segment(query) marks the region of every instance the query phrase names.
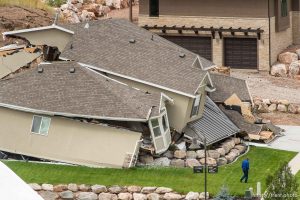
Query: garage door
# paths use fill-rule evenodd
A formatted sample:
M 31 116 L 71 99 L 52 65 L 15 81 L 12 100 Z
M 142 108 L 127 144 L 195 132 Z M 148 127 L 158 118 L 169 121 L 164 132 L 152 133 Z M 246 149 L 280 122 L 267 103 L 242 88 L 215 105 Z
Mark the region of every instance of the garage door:
M 176 44 L 193 52 L 209 60 L 212 60 L 212 48 L 211 37 L 207 37 L 191 36 L 167 36 L 165 35 L 161 37 L 163 37 L 168 40 Z
M 255 38 L 224 38 L 224 62 L 225 66 L 228 66 L 233 68 L 248 69 L 257 69 L 257 39 Z

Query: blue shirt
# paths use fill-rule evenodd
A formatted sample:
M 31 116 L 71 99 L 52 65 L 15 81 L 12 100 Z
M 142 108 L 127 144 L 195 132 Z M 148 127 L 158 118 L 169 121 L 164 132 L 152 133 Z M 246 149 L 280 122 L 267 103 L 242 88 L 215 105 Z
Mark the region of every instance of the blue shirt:
M 244 160 L 242 163 L 242 169 L 245 170 L 249 170 L 249 161 L 248 160 Z

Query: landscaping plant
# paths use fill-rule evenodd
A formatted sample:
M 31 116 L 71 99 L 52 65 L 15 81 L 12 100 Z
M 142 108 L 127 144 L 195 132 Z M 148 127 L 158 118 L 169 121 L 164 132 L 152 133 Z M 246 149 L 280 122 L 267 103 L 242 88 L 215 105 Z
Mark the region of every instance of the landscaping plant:
M 234 200 L 234 199 L 229 193 L 229 191 L 227 187 L 223 186 L 222 186 L 219 193 L 214 199 L 215 200 Z

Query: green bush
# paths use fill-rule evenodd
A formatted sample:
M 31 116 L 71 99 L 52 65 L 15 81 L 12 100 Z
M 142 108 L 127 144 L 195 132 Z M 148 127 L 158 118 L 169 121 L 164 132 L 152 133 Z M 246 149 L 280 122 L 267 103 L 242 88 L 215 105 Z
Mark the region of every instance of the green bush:
M 213 199 L 216 200 L 232 200 L 235 199 L 231 196 L 230 195 L 227 187 L 223 186 L 222 185 L 222 189 L 221 187 L 219 194 Z
M 60 7 L 61 5 L 66 3 L 68 1 L 66 0 L 48 0 L 47 2 L 49 6 L 56 7 Z

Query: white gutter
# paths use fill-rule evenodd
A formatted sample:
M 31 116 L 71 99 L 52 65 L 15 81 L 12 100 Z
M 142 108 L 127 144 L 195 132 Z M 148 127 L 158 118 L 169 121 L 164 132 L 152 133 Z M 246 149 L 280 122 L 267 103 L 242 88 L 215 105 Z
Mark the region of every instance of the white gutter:
M 143 122 L 147 122 L 148 120 L 149 119 L 133 118 L 127 118 L 111 117 L 99 116 L 85 115 L 75 114 L 60 112 L 53 112 L 40 110 L 23 107 L 19 106 L 15 106 L 13 105 L 0 103 L 0 107 L 2 107 L 20 111 L 28 112 L 36 114 L 42 114 L 52 116 L 57 116 L 74 117 L 78 117 L 90 119 L 110 120 L 113 121 L 126 121 Z
M 73 31 L 69 30 L 57 25 L 53 24 L 53 25 L 42 27 L 26 29 L 19 30 L 6 32 L 1 33 L 4 35 L 2 36 L 11 35 L 22 33 L 32 32 L 46 30 L 53 29 L 57 29 L 62 31 L 65 32 L 69 33 L 73 35 L 74 33 Z
M 193 95 L 187 93 L 181 92 L 177 90 L 172 89 L 159 85 L 145 81 L 131 77 L 124 75 L 119 74 L 108 70 L 97 67 L 90 65 L 82 63 L 78 63 L 79 65 L 91 68 L 92 69 L 104 72 L 117 76 L 131 80 L 148 85 L 158 88 L 175 93 L 189 97 L 194 98 L 197 96 Z

